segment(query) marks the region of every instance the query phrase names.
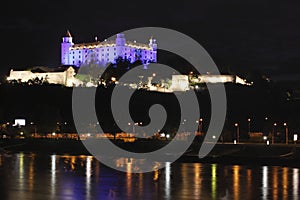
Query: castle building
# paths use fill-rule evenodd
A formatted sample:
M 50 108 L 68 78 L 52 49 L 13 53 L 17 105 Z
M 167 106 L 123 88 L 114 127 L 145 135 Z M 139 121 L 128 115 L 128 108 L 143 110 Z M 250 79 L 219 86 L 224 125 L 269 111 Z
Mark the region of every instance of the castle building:
M 73 65 L 79 67 L 83 64 L 92 62 L 93 61 L 105 65 L 108 63 L 115 63 L 117 58 L 128 59 L 131 63 L 140 60 L 145 64 L 157 61 L 157 44 L 155 39 L 151 38 L 150 37 L 149 44 L 142 44 L 135 41 L 132 42 L 125 39 L 125 35 L 121 33 L 117 34 L 116 39 L 111 41 L 105 40 L 101 42 L 96 40 L 96 41 L 91 43 L 73 44 L 73 38 L 69 31 L 68 31 L 66 36 L 62 38 L 61 49 L 61 65 Z
M 37 78 L 41 80 L 45 80 L 46 81 L 50 84 L 60 84 L 69 87 L 77 86 L 82 84 L 82 82 L 76 78 L 75 79 L 76 72 L 74 68 L 69 66 L 67 67 L 52 68 L 42 67 L 37 67 L 30 70 L 20 71 L 11 70 L 9 76 L 7 77 L 7 81 L 19 81 L 24 83 Z

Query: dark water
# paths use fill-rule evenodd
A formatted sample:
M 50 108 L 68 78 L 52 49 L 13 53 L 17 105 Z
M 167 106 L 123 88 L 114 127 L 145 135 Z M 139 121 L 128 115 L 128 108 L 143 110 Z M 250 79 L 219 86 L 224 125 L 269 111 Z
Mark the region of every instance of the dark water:
M 299 199 L 299 169 L 286 167 L 274 166 L 248 166 L 211 164 L 191 163 L 162 163 L 167 167 L 161 170 L 144 174 L 135 174 L 120 172 L 106 167 L 90 156 L 75 156 L 28 154 L 18 153 L 20 154 L 0 155 L 0 200 L 10 199 L 14 200 L 21 199 L 97 199 L 187 199 L 232 199 L 236 200 L 245 199 L 275 199 L 282 200 Z M 121 159 L 115 164 L 125 167 L 130 171 L 131 165 L 131 161 L 127 159 Z

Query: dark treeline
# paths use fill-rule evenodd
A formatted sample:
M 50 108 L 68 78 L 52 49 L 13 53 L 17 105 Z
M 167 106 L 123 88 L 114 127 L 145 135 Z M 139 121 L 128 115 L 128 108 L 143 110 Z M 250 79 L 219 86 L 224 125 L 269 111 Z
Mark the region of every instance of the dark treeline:
M 285 91 L 274 83 L 262 81 L 256 81 L 253 86 L 244 86 L 233 84 L 226 84 L 227 100 L 227 115 L 224 130 L 224 134 L 233 135 L 235 130 L 234 123 L 239 123 L 241 131 L 241 137 L 246 137 L 248 129 L 248 124 L 247 119 L 251 117 L 251 131 L 257 131 L 270 132 L 274 122 L 278 123 L 277 131 L 284 130 L 283 122 L 287 122 L 291 132 L 299 132 L 300 128 L 300 102 L 292 99 L 288 99 Z M 13 123 L 14 119 L 19 118 L 25 118 L 27 122 L 28 133 L 36 128 L 39 133 L 64 132 L 76 132 L 73 122 L 72 111 L 72 88 L 55 85 L 22 85 L 2 84 L 0 87 L 0 120 L 2 125 L 8 122 Z M 137 122 L 149 123 L 150 119 L 148 115 L 149 107 L 154 104 L 160 104 L 164 106 L 168 114 L 168 118 L 163 131 L 172 133 L 176 132 L 180 122 L 180 110 L 178 102 L 174 94 L 151 92 L 141 90 L 135 92 L 132 98 L 129 106 L 132 118 Z M 110 86 L 106 88 L 99 86 L 97 90 L 96 101 L 96 107 L 99 122 L 105 131 L 110 132 L 115 132 L 120 131 L 112 117 L 110 109 L 110 97 L 114 86 Z M 209 123 L 210 115 L 210 100 L 209 93 L 204 87 L 197 92 L 201 113 L 199 117 L 203 118 L 203 130 L 206 130 Z M 88 91 L 91 88 L 81 88 Z

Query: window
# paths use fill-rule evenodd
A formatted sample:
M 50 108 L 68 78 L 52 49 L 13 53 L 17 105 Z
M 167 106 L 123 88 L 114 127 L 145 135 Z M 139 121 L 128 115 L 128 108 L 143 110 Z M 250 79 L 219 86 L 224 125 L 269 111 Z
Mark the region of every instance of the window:
M 107 56 L 109 56 L 109 53 L 107 53 Z
M 82 56 L 79 56 L 79 60 L 81 57 Z
M 116 53 L 113 54 L 116 55 Z
M 81 53 L 81 51 L 78 52 Z

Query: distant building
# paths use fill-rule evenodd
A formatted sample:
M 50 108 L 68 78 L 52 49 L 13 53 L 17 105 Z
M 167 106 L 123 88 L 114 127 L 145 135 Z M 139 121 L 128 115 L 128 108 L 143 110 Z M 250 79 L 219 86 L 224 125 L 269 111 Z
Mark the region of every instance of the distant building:
M 191 80 L 190 81 L 195 84 L 200 83 L 209 83 L 213 84 L 222 83 L 232 83 L 244 85 L 250 85 L 250 84 L 246 82 L 247 81 L 243 79 L 238 76 L 234 75 L 215 75 L 209 74 L 207 75 L 199 75 L 196 77 L 191 78 Z
M 170 91 L 185 91 L 190 90 L 191 83 L 196 85 L 199 84 L 220 84 L 231 83 L 245 85 L 252 85 L 248 83 L 243 79 L 235 75 L 199 75 L 195 77 L 189 78 L 189 76 L 187 75 L 172 75 L 172 80 L 170 88 L 169 87 Z
M 170 89 L 170 90 L 175 91 L 186 91 L 190 89 L 189 86 L 189 79 L 187 75 L 172 75 L 172 83 Z
M 51 84 L 59 84 L 64 85 L 69 87 L 76 86 L 77 86 L 83 83 L 79 80 L 75 78 L 76 73 L 74 68 L 72 67 L 49 68 L 43 67 L 38 67 L 31 70 L 21 71 L 17 71 L 11 70 L 9 76 L 7 77 L 7 81 L 12 81 L 14 80 L 22 82 L 28 82 L 37 78 L 41 80 L 42 79 L 47 82 Z
M 116 59 L 120 57 L 124 59 L 130 60 L 130 62 L 134 62 L 137 60 L 141 60 L 145 64 L 157 61 L 157 47 L 156 40 L 150 37 L 149 44 L 144 44 L 138 43 L 134 41 L 126 41 L 124 34 L 121 33 L 117 35 L 115 40 L 109 41 L 105 40 L 101 42 L 96 40 L 95 42 L 90 43 L 74 44 L 73 39 L 69 31 L 68 31 L 66 36 L 62 38 L 61 49 L 61 65 L 73 65 L 78 67 L 85 63 L 89 63 L 93 61 L 101 63 L 105 65 L 108 63 L 115 63 Z

